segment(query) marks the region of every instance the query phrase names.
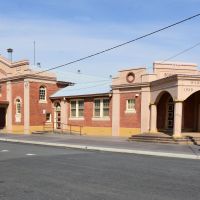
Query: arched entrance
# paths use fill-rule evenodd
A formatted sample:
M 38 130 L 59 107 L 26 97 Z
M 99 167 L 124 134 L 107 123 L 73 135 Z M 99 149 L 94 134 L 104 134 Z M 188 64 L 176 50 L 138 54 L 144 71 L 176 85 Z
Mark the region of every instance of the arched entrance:
M 61 107 L 59 102 L 56 102 L 54 105 L 55 110 L 54 115 L 54 128 L 59 129 L 61 129 Z
M 188 97 L 183 103 L 183 112 L 182 127 L 182 131 L 187 132 L 200 132 L 200 91 L 197 91 Z
M 174 124 L 174 104 L 172 96 L 167 92 L 163 92 L 159 97 L 158 101 L 157 102 L 157 130 L 161 132 L 163 132 L 172 133 Z

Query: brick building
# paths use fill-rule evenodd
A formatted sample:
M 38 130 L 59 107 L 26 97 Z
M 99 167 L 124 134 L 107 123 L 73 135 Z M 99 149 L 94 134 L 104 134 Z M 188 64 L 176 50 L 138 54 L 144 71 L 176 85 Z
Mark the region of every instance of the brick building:
M 0 128 L 5 131 L 10 132 L 19 132 L 29 133 L 36 130 L 43 130 L 45 125 L 49 125 L 58 131 L 69 130 L 73 125 L 73 129 L 77 131 L 81 128 L 81 132 L 88 135 L 109 136 L 118 136 L 127 137 L 133 134 L 148 132 L 169 132 L 175 137 L 181 137 L 182 132 L 196 132 L 200 131 L 200 73 L 196 64 L 191 63 L 165 62 L 154 62 L 153 67 L 153 73 L 149 74 L 146 68 L 141 67 L 119 71 L 117 76 L 111 79 L 113 81 L 97 79 L 92 80 L 92 78 L 79 73 L 67 76 L 62 81 L 58 81 L 55 75 L 51 73 L 39 73 L 32 70 L 29 66 L 28 61 L 12 62 L 0 56 Z
M 41 130 L 45 121 L 48 116 L 51 117 L 52 111 L 51 101 L 49 97 L 61 88 L 66 87 L 70 83 L 57 81 L 55 75 L 51 73 L 39 73 L 33 70 L 29 66 L 29 62 L 25 60 L 17 62 L 12 62 L 1 56 L 0 57 L 0 128 L 7 132 L 22 133 L 29 133 L 35 130 Z

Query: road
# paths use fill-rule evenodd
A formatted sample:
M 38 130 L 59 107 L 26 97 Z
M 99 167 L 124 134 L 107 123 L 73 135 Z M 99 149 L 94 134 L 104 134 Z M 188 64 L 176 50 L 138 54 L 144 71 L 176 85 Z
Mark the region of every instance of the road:
M 200 199 L 200 161 L 183 159 L 158 157 L 137 155 L 91 151 L 86 151 L 29 145 L 0 142 L 0 199 L 3 200 L 135 200 L 171 200 L 175 199 L 179 200 L 195 200 Z

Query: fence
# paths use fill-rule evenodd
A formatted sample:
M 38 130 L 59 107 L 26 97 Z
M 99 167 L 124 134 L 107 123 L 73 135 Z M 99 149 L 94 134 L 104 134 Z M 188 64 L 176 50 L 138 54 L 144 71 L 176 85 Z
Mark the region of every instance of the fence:
M 44 123 L 43 130 L 45 132 L 53 132 L 67 134 L 77 134 L 82 135 L 82 126 L 78 125 L 71 124 L 67 124 L 58 122 L 53 122 L 55 123 Z

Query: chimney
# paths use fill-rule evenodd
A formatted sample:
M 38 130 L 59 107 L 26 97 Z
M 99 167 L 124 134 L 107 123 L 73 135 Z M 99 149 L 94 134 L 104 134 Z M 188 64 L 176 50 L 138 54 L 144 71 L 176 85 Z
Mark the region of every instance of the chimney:
M 10 59 L 12 63 L 12 58 L 13 49 L 12 48 L 8 48 L 7 50 L 8 54 L 8 59 Z

